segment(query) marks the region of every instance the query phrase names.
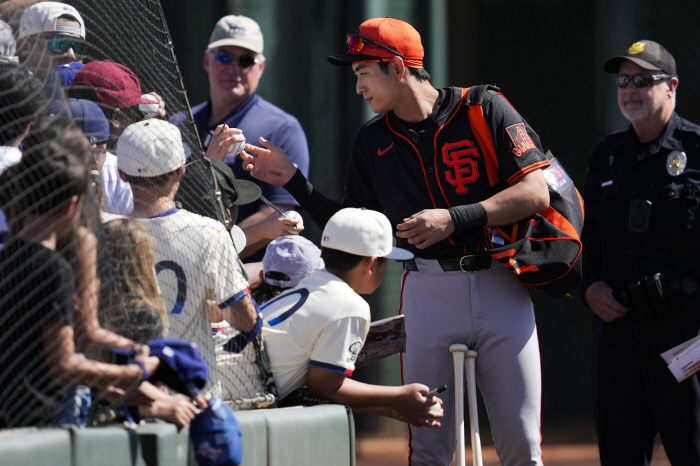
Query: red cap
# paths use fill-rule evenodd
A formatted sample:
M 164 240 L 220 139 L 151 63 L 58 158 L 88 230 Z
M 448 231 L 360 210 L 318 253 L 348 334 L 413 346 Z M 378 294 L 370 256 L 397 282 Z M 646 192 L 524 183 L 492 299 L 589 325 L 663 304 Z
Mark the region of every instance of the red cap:
M 403 21 L 391 18 L 373 18 L 362 23 L 358 28 L 357 35 L 378 43 L 394 50 L 405 57 L 404 62 L 408 67 L 417 68 L 423 68 L 423 60 L 424 52 L 419 33 L 409 24 Z M 359 53 L 350 53 L 328 57 L 329 62 L 336 65 L 347 65 L 357 62 L 369 61 L 381 58 L 392 58 L 397 55 L 378 47 L 373 47 L 365 45 Z
M 104 61 L 94 61 L 87 64 L 76 74 L 71 84 L 71 88 L 83 87 L 87 86 L 95 90 L 96 96 L 96 102 L 100 107 L 117 108 L 123 108 L 135 106 L 141 103 L 141 89 L 139 80 L 132 71 L 123 65 L 106 60 Z

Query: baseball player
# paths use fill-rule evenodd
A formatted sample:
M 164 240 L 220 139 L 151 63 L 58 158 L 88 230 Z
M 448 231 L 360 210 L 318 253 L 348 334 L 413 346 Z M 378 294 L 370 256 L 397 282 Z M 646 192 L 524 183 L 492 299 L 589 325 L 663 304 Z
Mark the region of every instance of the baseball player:
M 134 195 L 134 210 L 131 215 L 143 223 L 154 238 L 154 249 L 156 277 L 169 315 L 170 336 L 196 343 L 210 368 L 209 388 L 214 396 L 220 396 L 222 388 L 214 386 L 221 382 L 216 371 L 211 325 L 212 319 L 217 322 L 225 320 L 239 330 L 250 331 L 257 320 L 257 313 L 250 297 L 242 267 L 230 236 L 224 226 L 215 220 L 176 208 L 174 199 L 185 164 L 185 154 L 180 132 L 175 126 L 165 121 L 154 119 L 131 124 L 118 139 L 117 151 L 120 176 L 131 184 Z M 215 300 L 220 310 L 217 315 L 210 315 L 207 299 Z
M 487 407 L 499 459 L 503 465 L 541 465 L 540 420 L 541 375 L 534 311 L 527 291 L 506 268 L 491 264 L 490 256 L 482 254 L 485 248 L 504 243 L 504 238 L 491 227 L 512 224 L 548 207 L 548 189 L 541 169 L 549 165 L 542 151 L 538 136 L 497 90 L 481 88 L 480 94 L 467 93 L 459 88 L 436 89 L 431 86 L 428 73 L 423 69 L 423 49 L 418 31 L 405 22 L 389 18 L 376 18 L 363 22 L 355 33 L 347 36 L 347 54 L 329 57 L 330 63 L 351 66 L 357 78 L 356 90 L 378 115 L 363 126 L 356 136 L 343 205 L 358 206 L 385 212 L 396 229 L 397 244 L 415 254 L 415 259 L 405 261 L 400 312 L 406 316 L 407 350 L 402 359 L 403 383 L 421 383 L 433 387 L 454 382 L 449 344 L 463 343 L 480 352 L 475 375 Z M 257 178 L 286 187 L 310 214 L 320 226 L 341 206 L 319 194 L 273 143 L 260 140 L 269 150 L 248 145 L 242 154 L 243 166 Z M 444 395 L 445 415 L 438 429 L 409 430 L 409 462 L 414 465 L 450 464 L 455 446 L 453 395 L 449 389 Z M 484 112 L 484 121 L 493 136 L 494 149 L 498 159 L 497 173 L 487 168 L 480 143 L 470 125 L 467 108 L 471 97 L 478 98 Z
M 370 294 L 380 285 L 386 270 L 386 259 L 405 260 L 414 257 L 409 251 L 392 247 L 392 229 L 387 217 L 375 211 L 349 208 L 338 211 L 324 227 L 321 253 L 326 265 L 326 269 L 317 269 L 296 286 L 268 302 L 262 309 L 264 318 L 263 331 L 274 377 L 279 387 L 281 399 L 303 385 L 307 385 L 311 395 L 349 406 L 356 410 L 385 415 L 409 422 L 417 426 L 438 426 L 442 412 L 439 398 L 423 396 L 431 389 L 423 384 L 412 384 L 400 387 L 389 387 L 363 384 L 347 377 L 353 373 L 355 360 L 364 343 L 369 327 L 370 315 L 369 306 L 357 293 Z

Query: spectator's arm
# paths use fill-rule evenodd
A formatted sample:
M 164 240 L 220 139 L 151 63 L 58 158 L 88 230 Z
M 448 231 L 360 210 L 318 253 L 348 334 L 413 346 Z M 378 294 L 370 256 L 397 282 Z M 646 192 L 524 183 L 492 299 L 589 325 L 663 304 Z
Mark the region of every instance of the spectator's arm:
M 86 359 L 83 355 L 74 352 L 74 335 L 72 326 L 61 323 L 47 323 L 42 328 L 44 352 L 47 357 L 47 364 L 49 368 L 49 375 L 58 383 L 64 385 L 84 385 L 104 389 L 113 386 L 120 390 L 125 390 L 135 386 L 143 379 L 144 375 L 141 365 L 133 364 L 121 365 L 109 364 Z M 149 374 L 153 373 L 159 365 L 159 358 L 148 356 L 148 346 L 143 346 L 144 352 L 136 358 L 142 362 Z

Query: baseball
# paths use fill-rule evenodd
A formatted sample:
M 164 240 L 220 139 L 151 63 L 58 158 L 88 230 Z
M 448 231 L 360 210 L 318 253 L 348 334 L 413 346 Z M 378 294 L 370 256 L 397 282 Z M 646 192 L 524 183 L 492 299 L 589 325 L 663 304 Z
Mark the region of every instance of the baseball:
M 299 219 L 300 221 L 298 225 L 299 230 L 303 229 L 303 220 L 301 216 L 298 212 L 294 211 L 285 211 L 284 214 L 287 217 L 291 219 Z M 295 230 L 294 234 L 299 234 L 299 232 Z
M 139 105 L 139 109 L 143 112 L 148 116 L 157 116 L 159 109 L 159 104 L 158 99 L 154 96 L 149 94 L 145 94 L 140 97 L 142 101 Z M 151 103 L 145 103 L 144 101 L 147 101 Z
M 244 149 L 245 145 L 245 138 L 243 141 L 232 144 L 228 147 L 227 154 L 228 155 L 233 156 L 237 156 Z M 240 136 L 244 136 L 241 133 Z

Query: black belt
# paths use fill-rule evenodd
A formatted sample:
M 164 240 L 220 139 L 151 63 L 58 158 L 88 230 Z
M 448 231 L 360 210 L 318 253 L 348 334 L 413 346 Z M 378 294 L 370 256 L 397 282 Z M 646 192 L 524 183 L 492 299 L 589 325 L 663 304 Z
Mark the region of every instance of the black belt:
M 481 255 L 479 256 L 465 256 L 456 258 L 442 259 L 437 260 L 443 271 L 447 272 L 454 271 L 473 272 L 490 269 L 492 261 L 491 255 Z M 420 271 L 415 260 L 411 259 L 403 263 L 403 269 L 409 271 Z

